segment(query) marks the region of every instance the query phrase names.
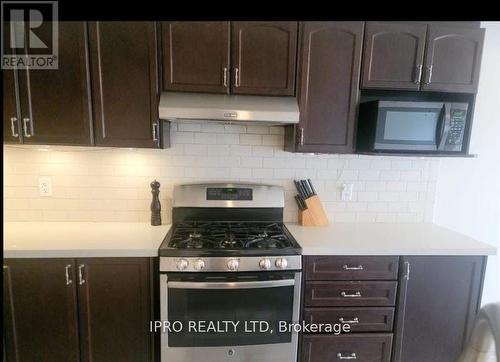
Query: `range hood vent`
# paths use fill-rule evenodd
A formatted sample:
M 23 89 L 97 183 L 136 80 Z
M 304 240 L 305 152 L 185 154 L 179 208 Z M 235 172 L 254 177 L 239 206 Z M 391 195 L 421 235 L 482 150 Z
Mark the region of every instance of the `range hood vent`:
M 172 121 L 191 121 L 195 120 L 204 121 L 217 121 L 227 123 L 254 123 L 276 125 L 294 124 L 299 122 L 299 111 L 297 101 L 295 97 L 280 97 L 237 95 L 209 94 L 194 93 L 170 92 L 162 92 L 159 107 L 159 118 Z

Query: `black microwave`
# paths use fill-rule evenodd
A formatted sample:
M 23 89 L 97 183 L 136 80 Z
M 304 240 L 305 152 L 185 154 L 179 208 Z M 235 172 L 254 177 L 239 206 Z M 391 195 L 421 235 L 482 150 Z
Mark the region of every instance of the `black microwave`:
M 469 103 L 409 101 L 377 101 L 363 102 L 360 106 L 358 121 L 357 150 L 369 152 L 451 152 L 455 153 L 465 152 L 465 133 L 468 120 L 467 114 Z

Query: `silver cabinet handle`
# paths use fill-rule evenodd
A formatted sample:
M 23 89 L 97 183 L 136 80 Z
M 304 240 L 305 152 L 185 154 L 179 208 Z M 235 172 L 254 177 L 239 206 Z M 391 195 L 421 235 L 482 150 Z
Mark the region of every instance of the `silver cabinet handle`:
M 431 65 L 432 66 L 428 66 L 426 70 L 427 70 L 426 73 L 427 78 L 425 82 L 425 84 L 431 84 L 432 78 L 433 66 Z
M 227 88 L 228 84 L 227 79 L 228 81 L 228 69 L 229 68 L 225 67 L 223 69 L 223 86 Z
M 302 127 L 301 127 L 298 129 L 299 133 L 299 145 L 302 146 L 304 145 L 304 131 Z
M 239 87 L 240 85 L 240 78 L 239 69 L 237 66 L 235 69 L 235 87 Z
M 358 324 L 359 322 L 359 321 L 358 317 L 355 317 L 349 320 L 350 319 L 346 319 L 342 317 L 337 320 L 341 323 L 354 324 Z
M 360 291 L 356 291 L 355 293 L 351 294 L 348 293 L 344 291 L 342 291 L 341 294 L 342 297 L 347 298 L 358 298 L 362 296 Z
M 78 273 L 79 281 L 79 285 L 81 285 L 85 283 L 85 280 L 83 276 L 83 269 L 85 266 L 84 264 L 80 264 L 78 267 Z
M 422 72 L 423 67 L 420 63 L 420 65 L 418 65 L 417 64 L 415 73 L 414 82 L 415 84 L 419 84 L 421 82 Z
M 30 118 L 26 117 L 27 118 L 23 118 L 24 134 L 25 137 L 30 138 L 32 136 L 31 129 L 30 127 L 30 132 L 28 132 L 28 123 L 31 123 Z
M 338 354 L 337 352 L 337 358 L 340 360 L 353 360 L 357 359 L 356 353 L 354 352 L 347 353 L 343 353 L 339 352 Z
M 347 265 L 348 264 L 344 265 L 341 267 L 345 270 L 364 270 L 364 269 L 363 265 L 353 266 L 352 267 Z
M 157 142 L 158 141 L 159 127 L 159 123 L 158 121 L 154 121 L 152 131 L 153 141 Z
M 11 124 L 11 128 L 12 136 L 15 137 L 19 137 L 19 133 L 18 135 L 16 128 L 15 123 L 17 123 L 17 117 L 12 117 L 10 118 Z
M 71 267 L 71 264 L 67 264 L 65 267 L 65 271 L 66 285 L 68 285 L 72 284 L 72 280 L 70 278 L 69 271 Z
M 405 270 L 404 279 L 409 280 L 410 276 L 410 263 L 407 261 L 404 262 Z

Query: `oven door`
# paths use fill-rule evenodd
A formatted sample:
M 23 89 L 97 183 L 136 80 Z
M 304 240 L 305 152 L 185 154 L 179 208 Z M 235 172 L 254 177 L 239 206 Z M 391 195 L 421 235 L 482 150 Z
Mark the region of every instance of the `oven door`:
M 287 332 L 279 333 L 278 324 L 282 320 L 289 323 L 299 321 L 300 284 L 301 272 L 260 272 L 258 273 L 202 273 L 160 274 L 161 306 L 161 319 L 182 326 L 182 331 L 162 333 L 161 348 L 162 361 L 175 362 L 218 362 L 225 361 L 264 362 L 268 361 L 285 362 L 296 361 L 298 334 Z
M 413 151 L 437 151 L 442 135 L 442 129 L 446 114 L 444 104 L 440 102 L 418 102 L 380 101 L 378 105 L 378 112 L 376 132 L 374 146 L 374 150 Z

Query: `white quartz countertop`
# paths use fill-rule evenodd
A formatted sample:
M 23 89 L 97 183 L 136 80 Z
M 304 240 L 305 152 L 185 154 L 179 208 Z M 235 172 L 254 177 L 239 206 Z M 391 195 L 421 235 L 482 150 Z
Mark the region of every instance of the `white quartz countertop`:
M 106 222 L 101 223 L 95 222 L 5 222 L 4 227 L 4 258 L 39 258 L 62 257 L 151 257 L 158 256 L 158 248 L 172 225 L 152 226 L 148 223 Z
M 301 246 L 303 255 L 492 255 L 496 254 L 496 248 L 467 236 L 443 227 L 428 223 L 404 224 L 374 223 L 337 223 L 324 227 L 304 227 L 297 224 L 287 223 L 286 226 Z
M 4 227 L 4 258 L 97 257 L 153 257 L 158 255 L 158 248 L 172 225 L 152 226 L 148 223 L 90 222 L 5 222 Z M 305 227 L 287 222 L 287 227 L 302 247 L 303 255 L 492 255 L 497 252 L 494 247 L 454 231 L 432 224 L 336 223 L 326 227 Z

